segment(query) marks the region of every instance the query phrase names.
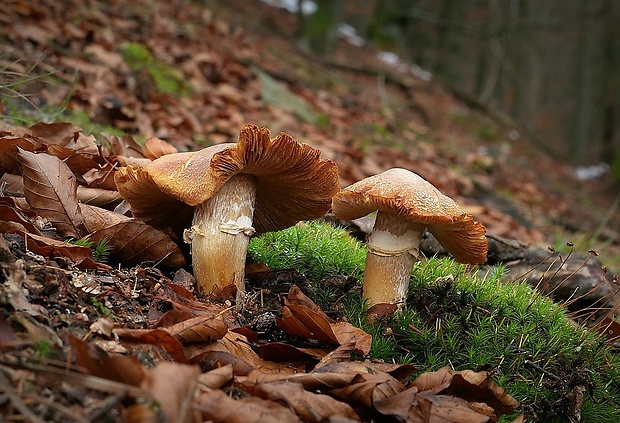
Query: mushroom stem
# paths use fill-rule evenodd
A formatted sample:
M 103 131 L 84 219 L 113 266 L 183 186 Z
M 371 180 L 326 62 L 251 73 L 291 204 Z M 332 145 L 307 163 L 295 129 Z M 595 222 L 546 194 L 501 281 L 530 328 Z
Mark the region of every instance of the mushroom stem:
M 419 245 L 426 225 L 413 223 L 396 214 L 383 211 L 378 211 L 373 231 L 368 239 L 365 274 L 363 281 L 363 294 L 370 306 L 380 303 L 393 303 L 403 307 L 405 303 L 412 267 L 419 255 Z
M 185 241 L 191 243 L 192 261 L 194 273 L 200 291 L 206 295 L 214 293 L 231 284 L 235 285 L 239 294 L 245 291 L 244 273 L 247 250 L 250 236 L 255 232 L 252 226 L 256 192 L 256 178 L 247 174 L 237 174 L 224 184 L 218 192 L 206 202 L 195 207 L 192 227 L 184 232 Z

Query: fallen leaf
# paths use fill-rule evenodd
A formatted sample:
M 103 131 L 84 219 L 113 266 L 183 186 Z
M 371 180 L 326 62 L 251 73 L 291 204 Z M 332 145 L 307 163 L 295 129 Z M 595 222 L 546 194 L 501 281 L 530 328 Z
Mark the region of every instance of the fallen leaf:
M 183 364 L 189 364 L 189 361 L 186 356 L 181 343 L 165 330 L 161 329 L 134 329 L 116 328 L 113 332 L 121 341 L 126 342 L 149 344 L 161 347 L 167 352 L 173 360 Z
M 13 328 L 3 315 L 0 315 L 0 348 L 4 348 L 17 345 L 17 337 Z
M 185 265 L 185 259 L 177 244 L 166 234 L 141 221 L 128 219 L 91 233 L 89 237 L 95 244 L 105 239 L 111 248 L 111 256 L 120 261 L 133 264 L 139 264 L 145 262 L 154 262 L 159 265 L 180 267 Z
M 12 233 L 20 235 L 30 251 L 43 256 L 53 258 L 60 257 L 64 257 L 72 261 L 78 267 L 82 269 L 93 269 L 110 270 L 110 267 L 102 263 L 94 262 L 90 248 L 71 244 L 44 236 L 38 235 L 31 233 L 22 225 L 16 222 L 6 222 L 0 221 L 0 233 Z
M 155 368 L 146 371 L 140 386 L 147 391 L 151 393 L 161 407 L 166 417 L 166 421 L 171 422 L 186 422 L 191 414 L 195 391 L 200 373 L 200 369 L 196 366 L 192 366 L 176 363 L 162 361 L 157 364 Z
M 120 137 L 114 135 L 108 139 L 112 152 L 114 156 L 120 156 L 138 158 L 146 158 L 142 151 L 142 147 L 140 147 L 139 143 L 138 145 L 130 134 L 126 134 Z
M 134 386 L 139 386 L 144 377 L 145 371 L 137 358 L 130 356 L 124 356 L 116 354 L 109 354 L 97 347 L 80 340 L 73 335 L 69 333 L 68 338 L 72 350 L 76 358 L 76 364 L 86 370 L 91 375 L 128 384 Z
M 338 340 L 334 334 L 328 321 L 324 316 L 322 312 L 319 313 L 305 306 L 301 305 L 290 304 L 283 307 L 281 312 L 282 316 L 276 319 L 277 326 L 289 334 L 301 337 L 327 342 L 338 345 Z
M 228 330 L 226 323 L 220 318 L 215 318 L 210 316 L 202 315 L 180 322 L 168 327 L 164 328 L 168 332 L 177 339 L 184 344 L 201 342 L 210 343 L 225 336 Z
M 244 374 L 248 374 L 246 365 L 250 365 L 250 371 L 254 370 L 267 371 L 278 373 L 292 373 L 296 370 L 288 366 L 281 365 L 264 360 L 249 346 L 246 338 L 242 335 L 229 331 L 224 337 L 206 346 L 195 346 L 190 344 L 187 348 L 188 354 L 191 358 L 192 363 L 202 362 L 201 367 L 207 363 L 203 360 L 213 361 L 213 352 L 229 353 L 235 360 L 240 360 L 244 363 L 239 363 L 235 367 L 235 363 L 230 361 L 220 363 L 224 364 L 233 364 L 235 375 L 237 370 L 243 369 Z M 225 355 L 218 355 L 218 360 L 226 359 L 231 360 Z
M 89 233 L 92 233 L 104 229 L 122 222 L 126 222 L 132 220 L 130 218 L 103 208 L 86 204 L 81 204 L 80 207 L 84 220 L 85 225 Z
M 77 192 L 78 200 L 83 204 L 112 209 L 122 201 L 122 198 L 117 190 L 110 190 L 99 188 L 92 188 L 79 185 Z
M 608 317 L 606 317 L 594 327 L 597 332 L 603 334 L 606 338 L 609 343 L 613 343 L 617 341 L 620 337 L 620 323 Z
M 305 390 L 301 384 L 284 381 L 279 382 L 261 383 L 242 385 L 243 389 L 248 392 L 263 399 L 274 401 L 284 404 L 294 411 L 296 415 L 306 422 L 315 423 L 326 421 L 331 417 L 344 418 L 356 421 L 360 421 L 359 417 L 350 405 L 335 399 L 327 395 L 314 393 Z
M 29 129 L 33 135 L 44 139 L 50 143 L 65 146 L 76 140 L 81 129 L 81 128 L 71 123 L 65 122 L 55 122 L 51 123 L 39 122 L 29 127 Z
M 104 164 L 90 169 L 82 174 L 82 177 L 89 187 L 94 188 L 99 188 L 109 190 L 116 190 L 116 185 L 114 181 L 115 165 L 109 162 Z
M 226 366 L 230 366 L 234 375 L 236 376 L 241 375 L 248 375 L 254 368 L 254 367 L 242 359 L 226 351 L 222 351 L 210 350 L 194 355 L 191 360 L 191 364 L 198 364 L 203 371 L 211 371 Z
M 288 293 L 284 300 L 284 305 L 288 306 L 291 305 L 301 306 L 309 309 L 315 313 L 322 316 L 325 320 L 330 321 L 329 317 L 308 297 L 305 295 L 297 285 L 292 285 L 290 288 Z
M 351 342 L 353 345 L 355 351 L 363 355 L 369 354 L 372 346 L 372 336 L 363 330 L 347 322 L 341 322 L 331 323 L 332 330 L 340 345 L 344 345 Z
M 33 225 L 31 218 L 35 214 L 31 212 L 29 213 L 15 207 L 13 199 L 6 197 L 0 197 L 0 221 L 19 223 L 24 229 L 33 234 L 41 235 L 41 233 L 37 227 Z
M 211 390 L 200 395 L 195 404 L 195 409 L 201 412 L 203 421 L 210 421 L 214 423 L 276 423 L 287 422 L 291 423 L 302 422 L 290 409 L 276 402 L 261 399 L 254 397 L 246 397 L 239 400 L 233 399 L 220 390 Z
M 154 160 L 164 155 L 169 154 L 177 153 L 178 149 L 166 141 L 155 137 L 149 137 L 146 141 L 144 146 L 142 150 L 145 157 L 149 159 Z
M 433 422 L 456 423 L 482 423 L 496 421 L 497 417 L 493 413 L 493 409 L 483 404 L 472 404 L 461 398 L 444 395 L 437 395 L 431 391 L 419 392 L 415 386 L 397 394 L 374 402 L 374 408 L 382 414 L 396 418 L 401 422 Z
M 0 132 L 0 172 L 4 173 L 5 172 L 15 174 L 20 174 L 19 165 L 19 161 L 17 157 L 18 148 L 24 151 L 33 151 L 41 145 L 39 142 L 31 138 L 25 138 L 4 132 Z
M 18 158 L 23 168 L 24 188 L 25 197 L 31 207 L 41 216 L 47 219 L 58 231 L 62 236 L 80 238 L 87 233 L 77 199 L 77 183 L 74 175 L 60 159 L 43 153 L 37 154 L 22 150 L 18 150 Z
M 201 384 L 209 388 L 214 389 L 218 389 L 233 380 L 234 373 L 233 372 L 233 367 L 230 365 L 224 365 L 224 366 L 215 368 L 212 370 L 200 374 L 198 379 Z
M 425 373 L 421 375 L 412 382 L 412 386 L 416 387 L 421 391 L 431 390 L 439 394 L 455 396 L 462 398 L 470 402 L 482 402 L 487 404 L 494 409 L 498 416 L 511 412 L 520 404 L 507 393 L 505 389 L 497 385 L 486 371 L 476 372 L 469 370 L 459 371 L 455 371 L 448 367 L 444 367 L 437 371 Z
M 358 373 L 352 380 L 350 385 L 344 388 L 332 390 L 331 394 L 339 398 L 357 403 L 370 408 L 374 402 L 379 401 L 392 396 L 405 390 L 405 386 L 387 373 L 366 374 Z
M 319 360 L 327 354 L 329 350 L 318 348 L 303 348 L 281 342 L 270 342 L 259 347 L 258 351 L 263 358 L 270 361 L 279 362 L 297 362 L 309 362 L 309 359 Z

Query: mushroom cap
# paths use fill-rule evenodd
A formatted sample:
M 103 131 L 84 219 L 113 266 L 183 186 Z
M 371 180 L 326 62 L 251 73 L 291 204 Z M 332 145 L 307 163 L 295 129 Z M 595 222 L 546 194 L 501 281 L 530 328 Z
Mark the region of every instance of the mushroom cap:
M 321 217 L 330 209 L 332 196 L 340 190 L 337 166 L 332 160 L 320 159 L 320 151 L 283 133 L 271 140 L 269 129 L 248 125 L 241 130 L 238 142 L 215 145 L 198 151 L 164 155 L 146 166 L 137 168 L 129 167 L 118 169 L 115 179 L 119 192 L 130 205 L 134 216 L 155 226 L 187 227 L 193 213 L 193 207 L 208 200 L 233 176 L 242 173 L 255 176 L 257 185 L 254 224 L 257 234 L 280 230 L 293 225 L 299 221 Z
M 485 262 L 488 248 L 485 227 L 462 209 L 455 201 L 441 193 L 438 189 L 417 174 L 405 169 L 395 168 L 364 179 L 349 186 L 334 196 L 332 206 L 333 214 L 340 219 L 350 220 L 362 217 L 374 211 L 379 211 L 397 214 L 414 223 L 424 224 L 427 228 L 456 260 L 463 263 L 478 264 Z

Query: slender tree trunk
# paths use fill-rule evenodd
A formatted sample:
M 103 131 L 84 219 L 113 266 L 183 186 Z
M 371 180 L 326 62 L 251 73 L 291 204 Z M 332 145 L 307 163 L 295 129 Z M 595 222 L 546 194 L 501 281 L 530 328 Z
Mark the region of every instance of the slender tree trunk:
M 616 19 L 620 18 L 618 5 L 612 0 L 604 0 L 600 13 L 604 18 L 604 31 L 602 43 L 603 53 L 603 90 L 602 137 L 601 160 L 611 164 L 620 153 L 617 143 L 620 136 L 620 124 L 618 103 L 620 103 L 620 77 L 618 74 L 620 70 L 620 60 L 618 54 L 620 31 L 618 31 L 618 23 Z
M 591 8 L 588 1 L 581 3 L 580 32 L 580 37 L 578 47 L 578 54 L 581 64 L 578 85 L 579 90 L 578 95 L 578 106 L 576 120 L 576 127 L 569 151 L 571 158 L 581 160 L 587 152 L 589 141 L 591 142 L 594 99 L 594 62 L 594 54 L 595 42 L 593 30 L 590 23 L 592 18 Z

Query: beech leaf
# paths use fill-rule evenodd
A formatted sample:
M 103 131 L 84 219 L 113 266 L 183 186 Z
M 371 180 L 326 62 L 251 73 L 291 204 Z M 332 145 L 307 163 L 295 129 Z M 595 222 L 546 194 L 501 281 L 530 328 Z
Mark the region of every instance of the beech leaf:
M 92 233 L 89 238 L 96 244 L 105 238 L 111 249 L 111 255 L 117 259 L 128 263 L 135 264 L 151 261 L 162 265 L 179 267 L 185 265 L 185 259 L 177 244 L 166 234 L 143 222 L 131 219 L 126 221 L 122 221 Z
M 229 328 L 224 321 L 207 315 L 197 316 L 175 324 L 164 329 L 184 344 L 200 342 L 210 343 L 225 336 Z
M 164 140 L 160 139 L 156 137 L 151 137 L 147 139 L 143 148 L 143 152 L 144 156 L 152 160 L 154 160 L 164 155 L 169 154 L 177 153 L 178 151 L 176 147 Z
M 60 235 L 67 237 L 81 238 L 87 233 L 83 217 L 80 210 L 77 197 L 77 184 L 75 176 L 65 164 L 59 158 L 42 153 L 38 154 L 19 149 L 18 158 L 23 167 L 24 193 L 26 199 L 33 210 L 46 219 L 55 227 Z

